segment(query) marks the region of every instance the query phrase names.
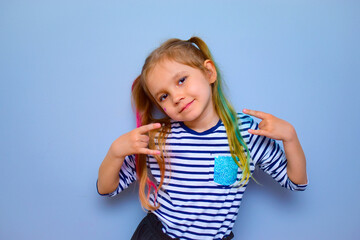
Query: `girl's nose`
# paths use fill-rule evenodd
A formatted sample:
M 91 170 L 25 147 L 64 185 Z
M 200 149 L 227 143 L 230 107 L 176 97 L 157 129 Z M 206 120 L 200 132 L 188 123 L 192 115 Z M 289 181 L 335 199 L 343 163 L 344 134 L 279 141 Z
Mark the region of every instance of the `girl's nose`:
M 182 95 L 184 94 L 178 93 L 174 95 L 173 100 L 174 104 L 176 104 L 176 105 L 180 103 L 185 97 Z

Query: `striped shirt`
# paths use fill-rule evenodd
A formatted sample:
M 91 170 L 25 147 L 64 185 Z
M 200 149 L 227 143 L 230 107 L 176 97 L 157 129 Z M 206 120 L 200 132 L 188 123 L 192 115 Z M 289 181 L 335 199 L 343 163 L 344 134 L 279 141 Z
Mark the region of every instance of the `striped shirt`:
M 243 186 L 239 186 L 242 173 L 231 157 L 225 127 L 220 119 L 216 126 L 202 133 L 195 132 L 187 127 L 181 122 L 172 121 L 171 132 L 168 137 L 166 147 L 169 152 L 166 162 L 171 162 L 165 174 L 164 186 L 159 191 L 156 201 L 160 204 L 160 208 L 153 212 L 163 223 L 163 231 L 168 235 L 174 238 L 185 239 L 220 239 L 230 234 L 236 219 L 243 195 L 248 183 Z M 251 157 L 250 169 L 253 174 L 256 165 L 277 181 L 282 186 L 291 190 L 304 191 L 307 185 L 299 185 L 294 183 L 288 178 L 286 169 L 287 161 L 284 152 L 276 141 L 263 136 L 249 134 L 247 129 L 258 129 L 258 125 L 250 116 L 240 113 L 238 115 L 240 132 L 249 149 Z M 125 189 L 136 180 L 135 160 L 134 156 L 127 156 L 119 173 L 120 179 L 118 187 L 114 192 L 103 195 L 113 196 Z M 147 164 L 156 181 L 160 183 L 160 172 L 158 164 L 153 157 L 149 156 Z M 150 195 L 150 202 L 154 204 L 154 196 Z

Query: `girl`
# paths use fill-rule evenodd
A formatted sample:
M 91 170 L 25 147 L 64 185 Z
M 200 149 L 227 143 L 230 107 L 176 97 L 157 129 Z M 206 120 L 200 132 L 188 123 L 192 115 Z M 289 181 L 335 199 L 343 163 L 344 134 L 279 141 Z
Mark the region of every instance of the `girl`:
M 100 167 L 97 185 L 99 195 L 114 196 L 126 188 L 134 181 L 139 180 L 139 195 L 143 207 L 150 211 L 139 225 L 131 239 L 233 239 L 232 228 L 236 219 L 243 194 L 256 165 L 271 176 L 283 186 L 291 190 L 305 190 L 307 185 L 306 162 L 305 157 L 293 126 L 287 122 L 267 113 L 244 109 L 242 113 L 236 113 L 223 93 L 221 77 L 207 46 L 199 37 L 193 37 L 188 40 L 170 39 L 152 52 L 146 60 L 140 75 L 134 82 L 132 93 L 139 127 L 123 135 L 114 141 Z M 282 140 L 285 153 L 275 140 Z M 262 119 L 259 125 L 249 115 Z

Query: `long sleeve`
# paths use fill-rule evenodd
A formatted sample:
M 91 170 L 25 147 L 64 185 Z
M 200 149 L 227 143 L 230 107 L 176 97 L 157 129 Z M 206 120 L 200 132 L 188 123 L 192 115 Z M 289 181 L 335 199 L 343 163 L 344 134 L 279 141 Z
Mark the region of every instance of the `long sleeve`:
M 307 184 L 296 184 L 292 182 L 289 178 L 287 174 L 287 160 L 284 152 L 278 142 L 272 139 L 268 138 L 264 136 L 254 135 L 250 134 L 248 146 L 250 151 L 251 156 L 256 165 L 263 171 L 268 174 L 282 186 L 288 189 L 298 191 L 303 191 L 307 188 Z M 250 122 L 250 128 L 255 130 L 259 129 L 257 123 L 250 117 L 248 117 Z
M 112 193 L 104 194 L 100 194 L 98 190 L 97 188 L 98 195 L 99 194 L 103 196 L 107 196 L 112 197 L 116 195 L 128 187 L 132 183 L 137 180 L 136 173 L 135 160 L 135 156 L 133 155 L 129 155 L 131 156 L 126 156 L 119 172 L 119 182 L 118 186 Z

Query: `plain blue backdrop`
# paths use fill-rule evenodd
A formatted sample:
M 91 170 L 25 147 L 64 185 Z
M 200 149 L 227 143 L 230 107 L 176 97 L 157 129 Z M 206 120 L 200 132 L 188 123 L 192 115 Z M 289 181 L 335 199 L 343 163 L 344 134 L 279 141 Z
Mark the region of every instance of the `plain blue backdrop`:
M 247 108 L 269 112 L 292 123 L 295 127 L 307 158 L 309 185 L 305 192 L 292 192 L 282 188 L 269 177 L 258 170 L 256 176 L 263 186 L 251 182 L 244 197 L 234 229 L 235 239 L 259 240 L 264 239 L 358 239 L 360 234 L 359 155 L 359 140 L 360 12 L 359 1 L 288 1 L 284 0 L 260 1 L 74 1 L 4 1 L 0 2 L 0 113 L 0 156 L 1 160 L 0 175 L 0 239 L 85 239 L 92 240 L 101 239 L 128 240 L 145 213 L 140 207 L 136 184 L 112 199 L 97 195 L 95 185 L 99 167 L 111 143 L 119 136 L 136 127 L 130 100 L 131 83 L 139 73 L 146 56 L 163 41 L 173 37 L 187 39 L 194 35 L 202 37 L 209 46 L 228 86 L 228 95 L 238 111 Z

